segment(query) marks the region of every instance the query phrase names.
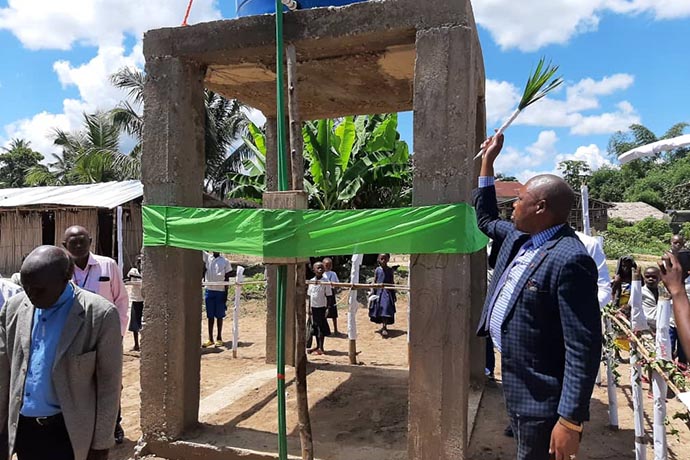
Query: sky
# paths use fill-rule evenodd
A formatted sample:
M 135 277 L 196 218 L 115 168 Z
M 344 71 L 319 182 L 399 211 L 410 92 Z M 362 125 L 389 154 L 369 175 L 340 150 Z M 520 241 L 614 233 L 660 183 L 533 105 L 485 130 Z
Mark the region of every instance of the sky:
M 479 31 L 486 69 L 487 126 L 490 132 L 514 111 L 530 71 L 543 55 L 558 65 L 565 83 L 556 92 L 524 111 L 506 134 L 506 147 L 497 162 L 497 171 L 524 180 L 540 172 L 557 172 L 558 162 L 571 159 L 586 161 L 593 170 L 616 162 L 605 151 L 612 134 L 640 122 L 660 135 L 675 123 L 690 120 L 690 0 L 532 0 L 523 3 L 512 0 L 476 0 L 472 2 Z M 188 0 L 0 0 L 0 146 L 6 146 L 12 138 L 24 138 L 48 158 L 58 151 L 49 139 L 53 129 L 75 130 L 80 127 L 83 113 L 113 108 L 125 95 L 110 85 L 108 76 L 125 65 L 143 68 L 142 35 L 148 29 L 181 24 Z M 194 0 L 189 23 L 234 17 L 235 0 Z M 412 117 L 409 112 L 400 116 L 400 134 L 412 145 Z

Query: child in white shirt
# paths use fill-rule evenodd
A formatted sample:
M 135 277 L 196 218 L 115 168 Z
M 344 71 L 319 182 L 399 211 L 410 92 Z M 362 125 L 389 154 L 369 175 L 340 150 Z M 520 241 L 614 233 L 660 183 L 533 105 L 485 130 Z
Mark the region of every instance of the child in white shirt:
M 330 286 L 322 284 L 310 284 L 307 291 L 312 320 L 312 333 L 316 338 L 316 347 L 308 350 L 308 353 L 313 353 L 319 355 L 324 355 L 324 346 L 325 336 L 329 336 L 331 333 L 326 317 L 327 303 L 327 296 L 332 295 L 332 290 Z M 328 280 L 324 276 L 325 269 L 323 263 L 319 262 L 314 264 L 313 269 L 316 276 L 310 281 L 320 281 L 324 282 Z

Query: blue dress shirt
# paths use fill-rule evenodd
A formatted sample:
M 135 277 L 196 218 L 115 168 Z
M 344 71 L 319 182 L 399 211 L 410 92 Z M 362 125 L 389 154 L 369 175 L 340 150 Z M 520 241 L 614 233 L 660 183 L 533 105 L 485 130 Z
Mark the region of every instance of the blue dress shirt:
M 489 330 L 491 338 L 496 348 L 501 352 L 501 330 L 505 315 L 517 284 L 528 266 L 543 244 L 550 240 L 565 224 L 561 224 L 556 226 L 552 227 L 532 236 L 520 249 L 510 265 L 504 271 L 496 286 L 501 286 L 496 290 L 490 303 Z M 479 176 L 479 188 L 493 186 L 495 182 L 494 177 L 484 176 Z
M 64 327 L 75 298 L 75 292 L 72 284 L 68 283 L 56 304 L 46 309 L 35 308 L 33 318 L 29 364 L 24 386 L 23 404 L 20 411 L 21 415 L 29 417 L 47 417 L 60 413 L 61 409 L 52 379 L 52 372 L 57 350 Z

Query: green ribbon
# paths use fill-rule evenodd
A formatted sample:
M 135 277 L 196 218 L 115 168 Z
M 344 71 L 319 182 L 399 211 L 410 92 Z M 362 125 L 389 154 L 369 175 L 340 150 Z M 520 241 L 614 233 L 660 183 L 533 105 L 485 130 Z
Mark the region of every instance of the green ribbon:
M 320 256 L 365 253 L 392 253 L 415 254 L 450 253 L 470 254 L 484 248 L 489 239 L 479 230 L 474 209 L 465 203 L 458 204 L 386 209 L 328 211 L 251 209 L 217 209 L 150 206 L 143 206 L 144 246 L 164 246 L 275 258 Z

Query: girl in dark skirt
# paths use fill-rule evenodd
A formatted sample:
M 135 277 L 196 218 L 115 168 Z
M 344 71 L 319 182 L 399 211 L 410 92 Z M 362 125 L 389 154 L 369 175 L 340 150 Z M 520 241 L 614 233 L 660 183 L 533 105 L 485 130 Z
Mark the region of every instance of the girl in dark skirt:
M 333 334 L 338 337 L 339 334 L 337 321 L 338 319 L 338 314 L 336 300 L 336 288 L 331 286 L 331 295 L 327 295 L 327 309 L 326 318 L 332 319 L 333 323 Z M 340 283 L 337 274 L 332 270 L 333 266 L 333 262 L 331 258 L 324 258 L 322 263 L 323 263 L 325 271 L 323 276 L 328 281 L 335 283 Z
M 396 306 L 395 308 L 396 295 L 394 290 L 379 288 L 375 288 L 373 292 L 374 298 L 370 303 L 369 308 L 369 316 L 371 321 L 377 324 L 381 324 L 382 328 L 379 331 L 384 338 L 388 337 L 388 333 L 387 326 L 394 324 L 395 320 Z M 394 284 L 393 270 L 388 265 L 390 258 L 390 254 L 380 254 L 378 258 L 379 267 L 376 267 L 374 284 Z

